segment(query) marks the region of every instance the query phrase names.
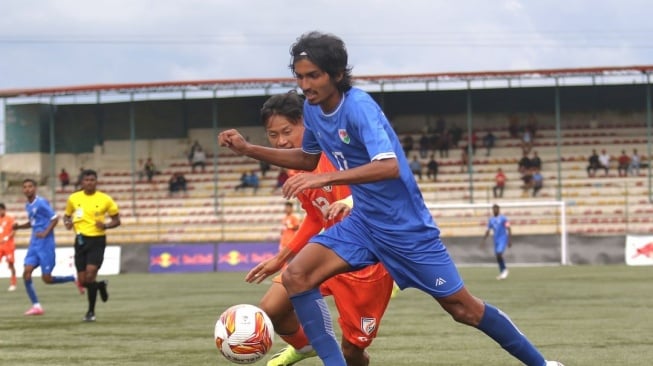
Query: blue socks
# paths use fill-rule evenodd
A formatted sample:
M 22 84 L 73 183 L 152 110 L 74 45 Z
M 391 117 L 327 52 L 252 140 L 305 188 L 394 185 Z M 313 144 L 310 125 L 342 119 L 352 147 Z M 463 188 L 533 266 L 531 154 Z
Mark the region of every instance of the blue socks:
M 294 307 L 295 311 L 310 342 L 325 366 L 346 366 L 345 360 L 337 340 L 334 332 L 328 307 L 321 294 L 318 289 L 314 289 L 291 296 L 290 299 Z
M 65 283 L 69 282 L 73 282 L 75 281 L 75 277 L 71 275 L 69 276 L 52 276 L 53 284 Z
M 24 283 L 26 291 L 33 305 L 39 303 L 38 298 L 35 291 L 32 279 L 26 280 L 24 278 Z
M 512 322 L 507 315 L 491 305 L 486 303 L 483 317 L 477 328 L 482 331 L 496 341 L 503 348 L 515 357 L 528 366 L 543 366 L 547 362 L 541 354 L 519 330 Z
M 501 258 L 497 260 L 498 262 L 500 272 L 503 272 L 506 268 L 505 262 L 503 258 Z

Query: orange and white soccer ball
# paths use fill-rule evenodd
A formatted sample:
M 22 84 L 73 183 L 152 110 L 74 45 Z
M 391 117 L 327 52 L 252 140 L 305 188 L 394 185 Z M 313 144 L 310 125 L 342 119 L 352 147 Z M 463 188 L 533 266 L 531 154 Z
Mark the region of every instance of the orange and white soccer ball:
M 216 346 L 223 356 L 234 363 L 243 364 L 253 363 L 259 360 L 271 349 L 274 336 L 273 324 L 267 314 L 261 309 L 253 305 L 245 304 L 239 304 L 229 308 L 222 313 L 216 323 L 214 333 Z

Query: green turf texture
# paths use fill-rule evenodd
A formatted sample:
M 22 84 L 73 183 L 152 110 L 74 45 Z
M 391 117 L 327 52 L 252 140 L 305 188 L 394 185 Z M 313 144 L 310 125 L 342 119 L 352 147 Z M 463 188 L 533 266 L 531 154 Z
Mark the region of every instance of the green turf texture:
M 39 279 L 34 282 L 46 313 L 43 317 L 28 317 L 21 315 L 30 306 L 21 281 L 16 292 L 4 292 L 9 280 L 2 279 L 0 297 L 0 365 L 231 365 L 218 353 L 213 340 L 213 326 L 220 313 L 229 306 L 240 303 L 256 303 L 270 284 L 253 285 L 243 282 L 244 273 L 208 273 L 204 274 L 127 274 L 109 277 L 110 300 L 105 304 L 98 299 L 96 323 L 83 323 L 81 319 L 86 310 L 86 296 L 80 296 L 72 283 L 46 286 Z M 599 266 L 554 267 L 511 267 L 510 278 L 497 282 L 495 267 L 461 268 L 461 272 L 471 292 L 502 309 L 548 358 L 558 360 L 567 365 L 653 365 L 653 267 Z M 478 330 L 456 323 L 429 297 L 413 289 L 406 289 L 391 301 L 380 328 L 379 335 L 369 349 L 373 365 L 484 365 L 516 365 L 520 364 Z M 301 365 L 320 365 L 319 359 L 304 360 Z M 277 337 L 271 354 L 284 345 Z M 266 358 L 256 365 L 265 365 Z

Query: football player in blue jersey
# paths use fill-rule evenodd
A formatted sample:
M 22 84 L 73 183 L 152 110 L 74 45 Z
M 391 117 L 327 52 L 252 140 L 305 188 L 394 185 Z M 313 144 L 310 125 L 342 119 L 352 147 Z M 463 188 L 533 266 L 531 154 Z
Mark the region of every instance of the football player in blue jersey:
M 28 217 L 28 222 L 21 224 L 14 224 L 15 229 L 33 228 L 28 249 L 24 261 L 23 279 L 25 288 L 32 305 L 24 314 L 29 316 L 45 314 L 39 301 L 32 280 L 32 273 L 37 267 L 41 267 L 42 279 L 46 284 L 56 284 L 76 281 L 73 275 L 67 276 L 52 276 L 52 272 L 56 263 L 54 229 L 60 219 L 46 199 L 36 194 L 38 184 L 32 179 L 24 179 L 22 188 L 27 201 L 25 207 Z
M 502 280 L 507 278 L 509 273 L 503 255 L 506 249 L 512 246 L 510 222 L 506 216 L 500 213 L 500 207 L 495 203 L 492 208 L 493 210 L 493 216 L 488 221 L 487 229 L 481 245 L 482 249 L 491 231 L 493 232 L 494 244 L 494 249 L 500 273 L 497 277 L 498 280 Z
M 466 289 L 457 269 L 440 238 L 440 232 L 424 202 L 398 138 L 380 107 L 368 93 L 352 86 L 351 70 L 344 42 L 334 35 L 311 31 L 299 37 L 291 48 L 291 69 L 299 87 L 305 95 L 304 116 L 305 130 L 302 147 L 294 149 L 277 149 L 251 144 L 236 130 L 222 131 L 218 137 L 218 143 L 238 153 L 279 166 L 307 171 L 314 170 L 323 152 L 339 171 L 319 174 L 304 173 L 289 178 L 281 189 L 285 197 L 293 197 L 306 189 L 334 185 L 349 185 L 356 205 L 346 219 L 312 238 L 287 267 L 282 279 L 306 334 L 325 366 L 342 366 L 346 364 L 333 330 L 328 307 L 319 291 L 319 285 L 332 276 L 382 262 L 401 288 L 415 287 L 429 294 L 457 321 L 477 328 L 487 334 L 520 361 L 529 366 L 558 365 L 553 362 L 549 363 L 503 312 L 475 297 Z

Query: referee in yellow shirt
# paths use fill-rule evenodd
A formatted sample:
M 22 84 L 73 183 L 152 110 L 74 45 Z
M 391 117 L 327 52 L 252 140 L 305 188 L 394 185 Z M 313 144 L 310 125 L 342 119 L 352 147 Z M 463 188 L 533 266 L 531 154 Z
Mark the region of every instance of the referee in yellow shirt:
M 83 320 L 89 322 L 95 321 L 95 307 L 98 291 L 103 302 L 108 301 L 107 280 L 97 282 L 97 273 L 103 262 L 106 245 L 106 230 L 118 227 L 121 223 L 118 207 L 114 200 L 108 195 L 96 189 L 97 183 L 97 173 L 93 170 L 83 170 L 82 175 L 82 189 L 70 195 L 65 208 L 64 221 L 65 227 L 69 230 L 74 228 L 75 236 L 75 263 L 78 274 L 78 281 L 87 289 L 88 301 L 88 310 Z M 106 222 L 109 215 L 110 221 Z

